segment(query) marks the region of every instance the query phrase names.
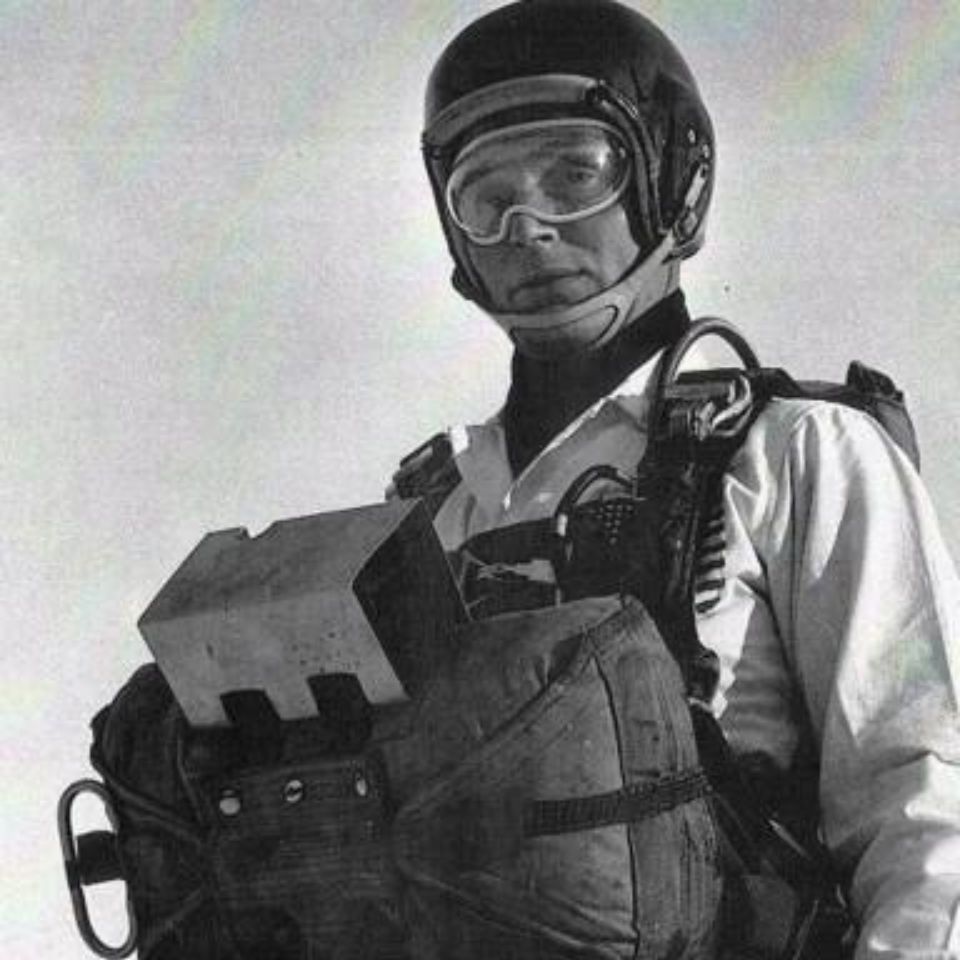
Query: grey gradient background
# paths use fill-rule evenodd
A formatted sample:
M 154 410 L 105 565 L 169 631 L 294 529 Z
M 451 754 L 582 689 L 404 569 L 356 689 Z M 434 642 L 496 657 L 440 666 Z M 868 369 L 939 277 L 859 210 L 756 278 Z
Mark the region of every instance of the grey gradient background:
M 14 0 L 0 5 L 0 364 L 2 372 L 0 520 L 3 668 L 3 860 L 0 923 L 5 957 L 85 957 L 71 924 L 54 830 L 55 797 L 68 780 L 86 774 L 87 721 L 146 654 L 134 623 L 161 584 L 206 531 L 235 525 L 258 531 L 275 519 L 378 500 L 397 459 L 446 424 L 488 416 L 504 394 L 509 349 L 496 327 L 448 289 L 449 264 L 418 155 L 422 82 L 443 42 L 493 2 L 427 0 L 168 2 Z M 957 308 L 960 244 L 957 156 L 960 152 L 960 10 L 954 0 L 660 1 L 643 6 L 676 39 L 694 68 L 715 118 L 720 146 L 719 182 L 706 249 L 684 268 L 693 313 L 719 313 L 741 324 L 765 358 L 804 376 L 840 377 L 854 356 L 888 370 L 908 391 L 925 455 L 924 470 L 954 556 L 960 543 Z M 114 891 L 96 899 L 109 930 L 118 931 Z

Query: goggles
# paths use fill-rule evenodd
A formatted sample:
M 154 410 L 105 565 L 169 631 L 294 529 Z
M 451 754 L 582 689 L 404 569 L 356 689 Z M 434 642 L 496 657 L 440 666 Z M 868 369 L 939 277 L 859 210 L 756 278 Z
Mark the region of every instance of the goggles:
M 593 119 L 559 119 L 519 125 L 492 131 L 469 143 L 457 156 L 446 185 L 445 202 L 451 220 L 474 244 L 493 245 L 506 239 L 511 216 L 526 213 L 547 224 L 561 224 L 587 218 L 613 205 L 625 191 L 631 168 L 630 154 L 623 138 L 612 126 Z

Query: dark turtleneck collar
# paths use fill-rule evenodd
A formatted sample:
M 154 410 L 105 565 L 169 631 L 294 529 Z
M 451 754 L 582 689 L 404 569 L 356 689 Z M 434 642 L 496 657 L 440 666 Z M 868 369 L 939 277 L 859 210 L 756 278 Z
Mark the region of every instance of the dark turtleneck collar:
M 560 361 L 538 361 L 515 352 L 512 360 L 511 385 L 502 415 L 510 464 L 514 476 L 518 475 L 551 440 L 582 412 L 607 394 L 661 349 L 679 339 L 689 326 L 690 320 L 682 290 L 678 289 L 625 328 L 608 344 L 598 350 L 579 354 Z

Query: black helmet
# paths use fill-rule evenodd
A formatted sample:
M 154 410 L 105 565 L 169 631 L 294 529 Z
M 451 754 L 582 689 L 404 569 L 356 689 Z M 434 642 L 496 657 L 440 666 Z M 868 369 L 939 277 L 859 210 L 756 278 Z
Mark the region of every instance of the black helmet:
M 649 19 L 613 0 L 522 0 L 496 10 L 471 24 L 447 46 L 429 77 L 425 103 L 424 156 L 455 266 L 454 283 L 463 294 L 483 304 L 483 297 L 463 254 L 464 238 L 447 218 L 444 196 L 446 181 L 457 152 L 478 134 L 504 126 L 557 117 L 583 116 L 611 122 L 624 136 L 633 155 L 636 176 L 630 213 L 641 249 L 645 255 L 673 232 L 672 259 L 690 256 L 702 245 L 706 215 L 712 190 L 715 157 L 712 126 L 690 69 L 669 39 Z

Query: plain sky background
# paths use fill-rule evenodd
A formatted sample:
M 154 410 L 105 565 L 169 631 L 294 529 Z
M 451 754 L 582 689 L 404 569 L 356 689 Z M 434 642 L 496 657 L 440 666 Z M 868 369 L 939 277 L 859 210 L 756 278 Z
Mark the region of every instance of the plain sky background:
M 147 654 L 134 624 L 151 598 L 204 532 L 240 525 L 256 533 L 275 519 L 377 501 L 398 459 L 437 429 L 491 414 L 504 394 L 509 347 L 493 324 L 449 290 L 449 265 L 418 154 L 422 84 L 442 45 L 475 16 L 498 5 L 478 0 L 166 0 L 8 0 L 0 5 L 0 350 L 2 439 L 0 525 L 3 708 L 1 929 L 4 957 L 86 957 L 72 925 L 54 827 L 55 799 L 68 781 L 87 773 L 88 720 Z M 673 36 L 694 68 L 718 129 L 720 170 L 706 249 L 684 269 L 692 312 L 722 314 L 742 326 L 765 359 L 803 375 L 840 379 L 851 357 L 885 368 L 907 390 L 921 437 L 925 473 L 955 557 L 960 549 L 960 349 L 956 332 L 960 279 L 960 3 L 950 0 L 653 0 L 639 5 Z

